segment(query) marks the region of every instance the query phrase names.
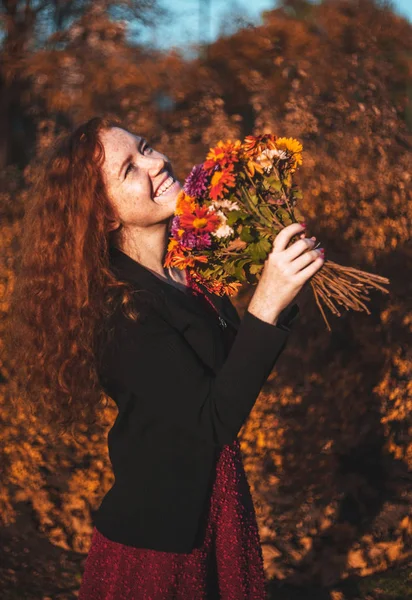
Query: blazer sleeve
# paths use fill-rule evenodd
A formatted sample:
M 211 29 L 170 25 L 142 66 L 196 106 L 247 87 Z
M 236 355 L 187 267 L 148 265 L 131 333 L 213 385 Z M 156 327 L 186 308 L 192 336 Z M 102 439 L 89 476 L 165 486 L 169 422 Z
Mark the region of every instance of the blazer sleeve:
M 246 310 L 240 324 L 231 348 L 223 365 L 216 374 L 207 369 L 181 334 L 163 319 L 154 317 L 147 319 L 145 323 L 135 323 L 125 318 L 122 325 L 115 327 L 112 342 L 107 346 L 102 363 L 103 386 L 112 397 L 118 390 L 128 391 L 134 394 L 144 419 L 177 425 L 198 438 L 217 446 L 233 443 L 252 409 L 261 389 L 286 345 L 290 332 L 290 324 L 296 317 L 299 309 L 296 303 L 290 316 L 290 310 L 279 326 L 265 322 Z

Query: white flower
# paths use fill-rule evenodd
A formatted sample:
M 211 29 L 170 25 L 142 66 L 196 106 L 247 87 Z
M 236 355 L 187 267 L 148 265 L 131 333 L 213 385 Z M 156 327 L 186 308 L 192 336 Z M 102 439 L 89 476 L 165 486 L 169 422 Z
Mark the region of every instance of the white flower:
M 221 221 L 221 225 L 220 226 L 215 232 L 211 232 L 211 234 L 218 238 L 224 238 L 229 236 L 233 234 L 234 232 L 233 228 L 227 225 L 227 219 L 223 212 L 219 210 L 215 213 L 220 216 Z
M 221 208 L 225 208 L 229 210 L 229 211 L 234 210 L 239 210 L 240 208 L 237 203 L 238 202 L 233 202 L 227 199 L 225 200 L 217 200 L 212 203 L 214 207 Z
M 287 158 L 287 152 L 283 150 L 277 149 L 267 149 L 260 153 L 259 155 L 256 159 L 256 162 L 261 163 L 266 162 L 268 158 L 270 160 L 274 158 L 272 157 L 276 157 L 280 159 L 284 159 Z
M 261 165 L 266 173 L 270 173 L 273 167 L 274 157 L 281 159 L 285 159 L 289 156 L 286 151 L 278 149 L 267 149 L 262 152 L 256 157 L 256 162 Z
M 223 238 L 231 236 L 234 232 L 233 228 L 227 225 L 224 225 L 220 227 L 214 232 L 212 232 L 212 235 L 219 238 Z

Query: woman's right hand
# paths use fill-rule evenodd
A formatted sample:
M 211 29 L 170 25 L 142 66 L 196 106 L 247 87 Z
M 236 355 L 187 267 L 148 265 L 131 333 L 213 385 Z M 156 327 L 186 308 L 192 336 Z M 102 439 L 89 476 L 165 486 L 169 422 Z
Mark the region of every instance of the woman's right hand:
M 287 247 L 287 246 L 293 236 L 302 233 L 302 228 L 300 224 L 294 223 L 287 226 L 279 232 L 274 241 L 272 250 L 266 260 L 256 289 L 247 310 L 262 320 L 275 324 L 281 311 L 293 301 L 304 285 L 324 264 L 324 257 L 320 249 L 313 249 L 317 241 L 303 237 Z

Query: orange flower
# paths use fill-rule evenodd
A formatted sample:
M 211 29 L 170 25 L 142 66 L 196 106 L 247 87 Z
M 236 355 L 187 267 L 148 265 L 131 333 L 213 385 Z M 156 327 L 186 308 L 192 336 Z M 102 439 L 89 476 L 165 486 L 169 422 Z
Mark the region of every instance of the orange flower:
M 194 198 L 186 194 L 183 188 L 179 193 L 177 197 L 175 211 L 175 215 L 180 215 L 187 211 L 189 212 L 194 210 L 196 205 Z
M 251 159 L 246 159 L 246 161 L 244 165 L 247 172 L 250 176 L 251 177 L 253 177 L 256 171 L 257 172 L 263 175 L 263 170 L 262 166 L 258 164 L 258 163 Z
M 179 241 L 173 238 L 172 237 L 169 241 L 167 249 L 168 251 L 169 252 L 177 250 L 180 244 L 179 245 Z
M 206 287 L 208 291 L 219 296 L 223 296 L 226 294 L 232 296 L 236 294 L 242 286 L 242 282 L 238 282 L 226 283 L 221 281 L 203 277 L 202 275 L 195 270 L 191 270 L 190 273 L 190 277 L 196 282 L 201 284 Z
M 233 282 L 225 285 L 224 292 L 224 293 L 229 295 L 230 296 L 237 294 L 239 290 L 242 286 L 242 282 Z
M 203 165 L 204 170 L 207 172 L 212 170 L 218 164 L 222 170 L 223 169 L 239 161 L 239 152 L 241 148 L 241 140 L 236 140 L 233 144 L 230 139 L 227 142 L 219 141 L 215 148 L 211 148 Z
M 174 239 L 170 239 L 168 245 L 166 254 L 164 260 L 164 267 L 169 268 L 175 266 L 176 259 L 177 260 L 184 258 L 184 254 L 179 242 Z
M 217 200 L 222 197 L 228 192 L 228 189 L 235 186 L 235 176 L 233 172 L 233 165 L 230 165 L 227 169 L 219 171 L 215 171 L 212 177 L 210 187 L 210 198 L 213 200 Z
M 188 267 L 194 267 L 194 260 L 192 256 L 188 255 L 187 256 L 182 253 L 177 253 L 170 256 L 166 256 L 165 263 L 164 267 L 172 268 L 176 267 L 182 270 Z
M 208 207 L 205 206 L 201 207 L 196 207 L 193 212 L 185 212 L 180 217 L 180 224 L 186 231 L 191 230 L 197 233 L 211 232 L 216 230 L 220 225 L 220 217 L 213 212 L 208 212 Z
M 193 267 L 195 262 L 193 258 L 193 256 L 185 256 L 181 254 L 177 254 L 177 255 L 173 257 L 172 263 L 171 265 L 172 267 L 176 267 L 179 269 L 185 269 L 188 267 Z
M 268 148 L 271 149 L 276 149 L 276 141 L 277 137 L 273 134 L 262 134 L 264 135 L 252 136 L 246 136 L 244 141 L 242 145 L 243 156 L 247 159 L 247 158 L 252 159 Z
M 195 256 L 191 254 L 184 255 L 182 252 L 170 256 L 166 255 L 164 266 L 169 268 L 174 267 L 178 268 L 182 270 L 188 268 L 194 268 L 196 262 L 205 263 L 209 261 L 208 257 L 203 255 Z
M 213 281 L 209 287 L 211 292 L 217 295 L 222 296 L 226 294 L 230 296 L 234 295 L 238 292 L 240 287 L 243 286 L 241 282 L 226 283 L 218 281 Z

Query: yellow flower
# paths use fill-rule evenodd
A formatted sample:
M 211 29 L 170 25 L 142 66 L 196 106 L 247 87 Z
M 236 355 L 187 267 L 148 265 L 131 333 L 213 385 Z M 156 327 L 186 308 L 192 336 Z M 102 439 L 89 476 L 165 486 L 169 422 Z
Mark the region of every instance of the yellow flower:
M 294 163 L 292 167 L 292 171 L 296 170 L 296 166 L 302 164 L 302 157 L 301 153 L 303 149 L 302 144 L 298 140 L 291 138 L 287 138 L 283 137 L 276 140 L 276 145 L 278 148 L 288 150 L 293 156 Z

